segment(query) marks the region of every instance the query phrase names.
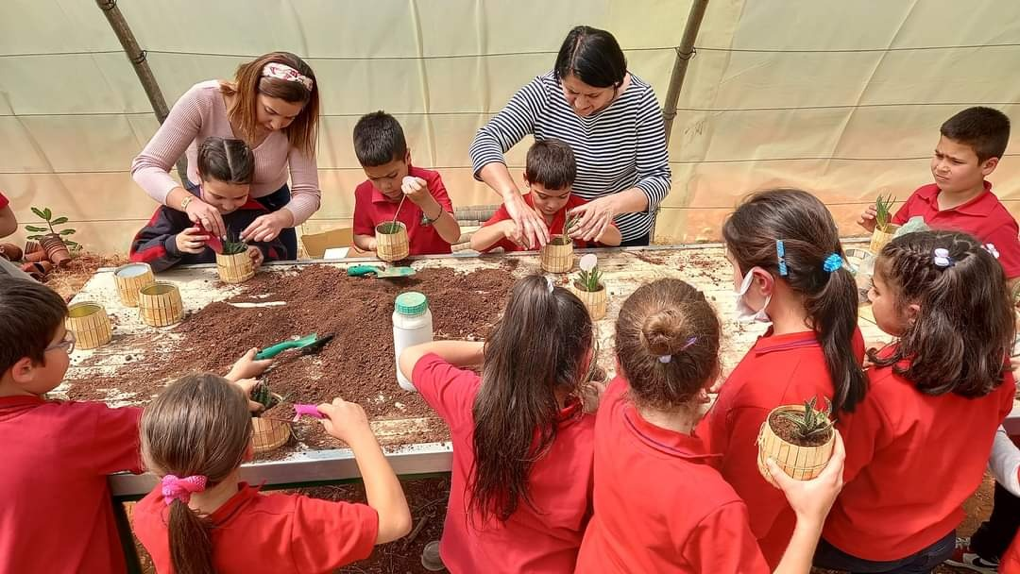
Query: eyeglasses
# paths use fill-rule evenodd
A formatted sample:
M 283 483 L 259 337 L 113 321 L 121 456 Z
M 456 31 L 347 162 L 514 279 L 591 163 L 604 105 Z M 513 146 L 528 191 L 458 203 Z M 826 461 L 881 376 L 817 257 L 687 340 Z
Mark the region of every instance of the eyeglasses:
M 57 349 L 64 349 L 69 355 L 73 352 L 75 347 L 76 339 L 72 331 L 66 331 L 62 341 L 51 345 L 45 348 L 44 352 Z

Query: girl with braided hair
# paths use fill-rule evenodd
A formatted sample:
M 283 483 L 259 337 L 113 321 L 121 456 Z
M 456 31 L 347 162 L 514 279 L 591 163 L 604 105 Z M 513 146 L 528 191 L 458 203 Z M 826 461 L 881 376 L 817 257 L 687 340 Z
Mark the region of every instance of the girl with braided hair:
M 954 553 L 955 529 L 965 516 L 961 505 L 980 485 L 997 429 L 1012 408 L 1015 384 L 1008 361 L 1015 333 L 1012 304 L 1004 273 L 993 251 L 968 234 L 940 231 L 906 234 L 887 244 L 878 258 L 870 297 L 877 326 L 899 340 L 883 349 L 867 351 L 872 364 L 869 393 L 853 412 L 836 423 L 845 438 L 847 454 L 844 490 L 831 511 L 815 561 L 815 566 L 857 572 L 928 572 Z

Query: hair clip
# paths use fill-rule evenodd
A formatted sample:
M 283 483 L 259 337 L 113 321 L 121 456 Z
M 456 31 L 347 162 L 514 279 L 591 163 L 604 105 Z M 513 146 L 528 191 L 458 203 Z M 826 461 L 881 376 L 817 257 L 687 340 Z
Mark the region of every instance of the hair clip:
M 788 276 L 788 270 L 785 258 L 785 248 L 784 244 L 782 240 L 776 240 L 776 249 L 777 253 L 778 263 L 779 272 L 780 276 Z
M 550 294 L 553 292 L 555 285 L 554 281 L 551 277 L 547 276 L 545 278 L 547 283 L 548 291 Z
M 983 247 L 986 251 L 990 253 L 995 259 L 999 259 L 999 253 L 995 247 L 993 243 L 986 243 Z
M 955 261 L 950 257 L 948 249 L 942 248 L 936 248 L 933 253 L 933 261 L 936 266 L 946 268 L 954 265 Z
M 687 349 L 693 345 L 698 341 L 698 337 L 694 336 L 691 336 L 685 343 L 683 347 L 681 347 L 680 352 L 686 351 Z
M 823 266 L 824 271 L 831 274 L 832 273 L 843 267 L 844 263 L 843 259 L 839 254 L 834 252 L 825 259 Z
M 663 355 L 658 357 L 659 362 L 663 364 L 667 364 L 671 362 L 672 358 L 672 355 Z

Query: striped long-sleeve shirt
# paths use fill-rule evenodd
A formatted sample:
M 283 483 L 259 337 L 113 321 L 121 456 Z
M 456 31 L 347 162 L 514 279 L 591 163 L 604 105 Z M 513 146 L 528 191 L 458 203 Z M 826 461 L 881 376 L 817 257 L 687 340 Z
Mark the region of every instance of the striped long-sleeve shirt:
M 657 206 L 669 192 L 671 181 L 663 119 L 654 93 L 650 85 L 632 74 L 630 86 L 607 108 L 589 117 L 578 116 L 566 100 L 560 83 L 552 72 L 536 78 L 518 91 L 501 111 L 479 130 L 470 148 L 475 178 L 479 179 L 479 172 L 485 165 L 495 162 L 506 163 L 503 154 L 530 133 L 537 139 L 559 139 L 570 145 L 576 158 L 577 170 L 573 191 L 586 201 L 635 187 L 643 191 L 648 199 L 648 211 L 618 215 L 614 220 L 625 241 L 640 238 L 649 232 Z

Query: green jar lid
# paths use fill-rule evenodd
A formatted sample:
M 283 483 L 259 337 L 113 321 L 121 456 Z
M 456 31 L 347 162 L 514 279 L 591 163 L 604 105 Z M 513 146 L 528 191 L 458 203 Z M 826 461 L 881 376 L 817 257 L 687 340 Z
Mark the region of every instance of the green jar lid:
M 416 316 L 424 314 L 428 308 L 428 302 L 427 298 L 423 293 L 417 292 L 406 292 L 398 295 L 395 302 L 395 310 L 402 315 L 409 316 Z

